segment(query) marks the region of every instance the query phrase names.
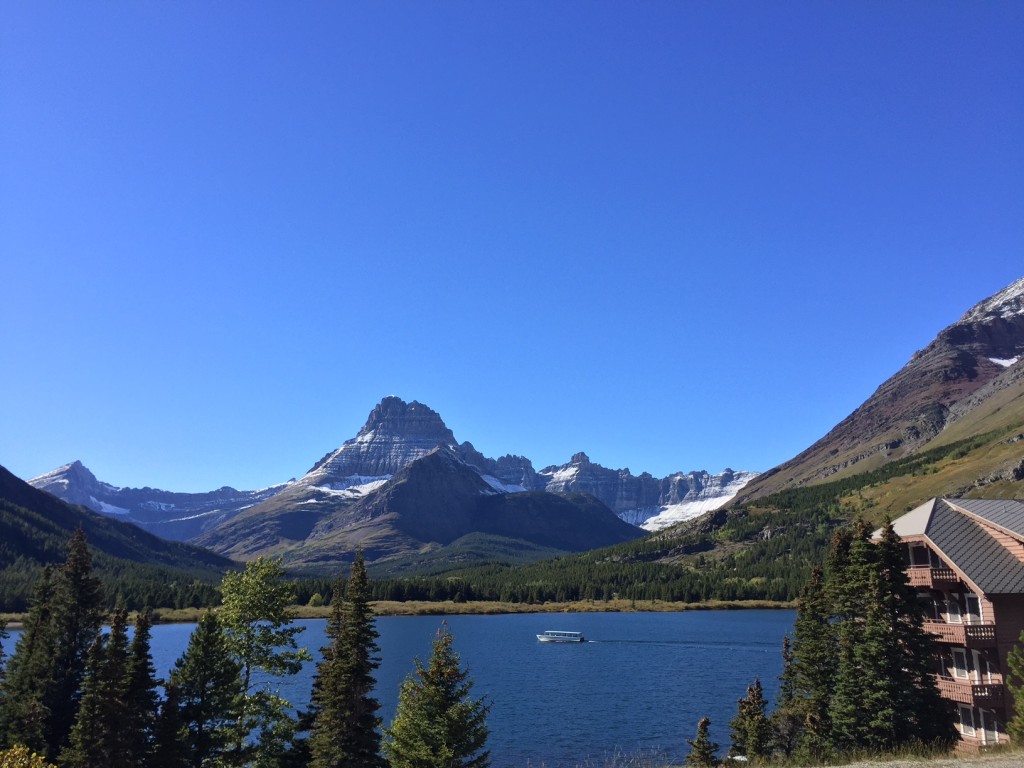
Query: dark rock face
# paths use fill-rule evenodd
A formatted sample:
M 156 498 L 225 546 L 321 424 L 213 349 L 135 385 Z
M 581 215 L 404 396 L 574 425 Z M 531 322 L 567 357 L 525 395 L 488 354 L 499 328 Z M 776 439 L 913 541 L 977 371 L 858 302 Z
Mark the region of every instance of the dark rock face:
M 902 369 L 881 385 L 868 400 L 807 450 L 750 484 L 740 495 L 741 500 L 756 498 L 778 490 L 827 478 L 866 460 L 880 464 L 921 450 L 955 420 L 979 405 L 987 394 L 1014 375 L 1024 354 L 1024 277 L 971 309 L 956 323 L 941 331 L 930 345 L 914 354 Z
M 540 487 L 537 475 L 530 460 L 521 456 L 506 455 L 496 459 L 488 458 L 475 449 L 471 443 L 465 442 L 457 446 L 456 453 L 464 462 L 478 470 L 482 475 L 489 476 L 499 481 L 501 485 L 513 489 L 531 490 Z

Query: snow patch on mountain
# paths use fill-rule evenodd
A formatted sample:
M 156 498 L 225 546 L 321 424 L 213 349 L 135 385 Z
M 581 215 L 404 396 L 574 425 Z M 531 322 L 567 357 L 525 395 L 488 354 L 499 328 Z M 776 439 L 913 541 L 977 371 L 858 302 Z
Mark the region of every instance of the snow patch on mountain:
M 698 517 L 708 512 L 714 511 L 727 503 L 735 494 L 726 498 L 716 498 L 665 506 L 660 509 L 657 514 L 644 520 L 639 527 L 651 532 L 658 531 L 681 522 Z
M 496 491 L 502 493 L 517 493 L 524 492 L 528 489 L 521 485 L 506 484 L 497 478 L 490 475 L 481 475 L 482 479 L 492 487 Z
M 654 532 L 721 508 L 734 498 L 745 485 L 759 475 L 755 472 L 736 472 L 726 469 L 722 473 L 710 477 L 704 487 L 678 501 L 661 505 L 652 509 L 634 509 L 619 513 L 620 518 L 647 531 Z
M 987 358 L 992 362 L 1003 367 L 1007 368 L 1015 364 L 1019 361 L 1020 357 L 1015 357 L 1010 359 L 992 358 Z
M 114 516 L 121 516 L 130 514 L 130 510 L 125 508 L 116 506 L 95 498 L 94 496 L 90 496 L 90 502 L 89 507 L 104 514 Z
M 342 498 L 350 498 L 354 499 L 359 498 L 383 486 L 392 476 L 388 475 L 383 477 L 375 478 L 359 478 L 365 482 L 356 483 L 339 488 L 335 484 L 319 486 L 313 486 L 313 490 L 319 491 L 327 495 Z
M 576 478 L 579 471 L 579 467 L 575 465 L 569 465 L 562 468 L 547 468 L 537 473 L 542 476 L 548 484 L 555 483 L 567 484 Z

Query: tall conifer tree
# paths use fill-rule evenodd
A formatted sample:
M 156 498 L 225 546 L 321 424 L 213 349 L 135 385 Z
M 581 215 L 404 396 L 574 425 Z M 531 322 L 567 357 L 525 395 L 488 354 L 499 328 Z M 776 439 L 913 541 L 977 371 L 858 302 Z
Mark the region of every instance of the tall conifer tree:
M 35 586 L 32 603 L 14 652 L 9 662 L 5 686 L 6 706 L 1 714 L 3 739 L 8 745 L 23 744 L 34 752 L 45 752 L 47 748 L 47 735 L 49 716 L 49 707 L 55 675 L 54 666 L 55 642 L 51 613 L 54 584 L 54 575 L 51 567 L 45 566 Z
M 1007 683 L 1008 690 L 1013 700 L 1015 714 L 1007 723 L 1007 732 L 1012 742 L 1019 744 L 1024 742 L 1024 632 L 1022 632 L 1017 641 L 1007 655 L 1007 664 L 1008 668 Z
M 755 678 L 754 683 L 747 687 L 747 695 L 738 701 L 737 714 L 730 723 L 732 743 L 730 750 L 731 756 L 742 755 L 752 761 L 760 761 L 770 756 L 772 748 L 772 733 L 766 710 L 767 705 L 759 679 Z
M 490 765 L 489 752 L 485 750 L 487 735 L 486 719 L 490 706 L 482 699 L 470 699 L 472 683 L 467 672 L 460 667 L 458 655 L 452 647 L 453 637 L 444 624 L 434 639 L 432 656 L 426 669 L 417 658 L 415 672 L 402 683 L 396 715 L 390 727 L 385 731 L 384 752 L 392 768 L 485 768 Z
M 134 626 L 134 632 L 127 664 L 124 700 L 125 704 L 125 735 L 124 752 L 133 765 L 146 767 L 150 765 L 154 750 L 155 728 L 158 709 L 157 680 L 150 649 L 152 615 L 148 608 L 137 615 Z
M 331 642 L 322 649 L 323 660 L 318 666 L 312 697 L 313 726 L 310 738 L 311 764 L 314 768 L 370 768 L 386 765 L 380 754 L 378 702 L 372 695 L 375 684 L 373 673 L 379 666 L 377 638 L 372 610 L 369 603 L 369 585 L 361 550 L 353 563 L 350 577 L 344 589 L 340 578 L 335 586 L 331 613 L 327 627 L 327 635 Z
M 686 765 L 696 768 L 713 768 L 720 764 L 717 756 L 718 744 L 711 741 L 709 732 L 710 726 L 710 719 L 706 716 L 699 719 L 695 739 L 686 741 L 690 746 L 690 751 L 686 757 Z
M 126 629 L 127 614 L 122 605 L 112 615 L 110 633 L 106 635 L 97 634 L 89 650 L 77 717 L 70 734 L 69 744 L 61 753 L 60 763 L 68 768 L 88 768 L 101 765 L 111 768 L 131 768 L 134 764 L 125 753 L 125 740 L 127 729 L 125 697 L 127 677 L 128 645 Z
M 788 714 L 800 730 L 797 740 L 799 749 L 809 757 L 820 757 L 825 751 L 830 735 L 829 710 L 837 658 L 837 640 L 830 622 L 832 611 L 826 593 L 825 575 L 821 568 L 815 568 L 800 594 L 789 659 L 783 673 L 788 682 L 784 689 L 789 695 Z
M 83 531 L 79 527 L 69 541 L 66 562 L 54 572 L 46 567 L 38 583 L 30 615 L 11 662 L 7 693 L 9 698 L 4 727 L 9 742 L 23 744 L 53 760 L 66 741 L 77 712 L 88 649 L 99 630 L 102 618 L 100 581 L 92 573 L 91 559 Z
M 233 659 L 216 615 L 208 610 L 203 616 L 190 637 L 185 653 L 176 662 L 169 679 L 169 689 L 173 686 L 178 697 L 180 718 L 187 762 L 195 768 L 226 764 L 226 757 L 233 744 L 242 704 L 241 666 Z M 172 713 L 165 713 L 162 717 L 164 731 L 171 731 L 166 720 L 173 720 Z
M 83 530 L 78 527 L 69 542 L 67 560 L 60 568 L 55 583 L 51 612 L 55 635 L 55 672 L 50 709 L 47 755 L 53 757 L 66 742 L 77 712 L 87 652 L 101 626 L 103 615 L 101 582 L 92 572 L 92 562 Z
M 149 764 L 151 768 L 189 768 L 192 764 L 188 747 L 190 736 L 189 730 L 183 722 L 179 689 L 177 685 L 169 682 L 166 687 L 166 696 L 161 704 L 155 724 L 153 737 L 154 747 Z

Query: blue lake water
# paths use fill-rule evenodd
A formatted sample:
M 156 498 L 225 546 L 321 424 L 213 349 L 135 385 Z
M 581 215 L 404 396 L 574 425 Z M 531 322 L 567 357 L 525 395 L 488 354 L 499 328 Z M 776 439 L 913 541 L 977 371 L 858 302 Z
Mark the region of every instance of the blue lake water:
M 768 697 L 774 696 L 781 667 L 781 638 L 792 629 L 793 611 L 692 611 L 679 613 L 526 614 L 495 616 L 453 616 L 445 618 L 455 638 L 454 645 L 474 681 L 474 695 L 487 697 L 493 705 L 488 720 L 494 768 L 574 768 L 581 765 L 598 767 L 615 754 L 659 753 L 681 761 L 700 716 L 711 717 L 713 738 L 727 747 L 727 723 L 736 713 L 736 703 L 756 676 L 760 678 Z M 414 669 L 413 658 L 429 659 L 432 640 L 442 617 L 378 617 L 382 665 L 377 671 L 378 696 L 385 725 L 393 718 L 400 681 Z M 153 657 L 159 675 L 164 676 L 186 647 L 192 624 L 154 626 Z M 299 707 L 307 704 L 315 665 L 310 663 L 299 676 L 278 681 L 282 694 Z M 534 635 L 547 629 L 582 631 L 590 642 L 580 644 L 541 644 Z M 325 640 L 323 619 L 298 622 L 304 629 L 299 641 L 317 655 Z

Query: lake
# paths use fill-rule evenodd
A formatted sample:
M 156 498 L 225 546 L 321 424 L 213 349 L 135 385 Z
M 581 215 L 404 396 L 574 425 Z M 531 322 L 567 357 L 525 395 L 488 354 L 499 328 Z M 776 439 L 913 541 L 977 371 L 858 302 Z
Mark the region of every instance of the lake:
M 700 716 L 711 717 L 713 739 L 728 747 L 728 721 L 736 714 L 736 704 L 756 675 L 772 700 L 781 668 L 781 642 L 795 620 L 793 611 L 750 610 L 644 613 L 525 614 L 493 616 L 451 616 L 445 618 L 455 638 L 454 645 L 474 681 L 474 694 L 491 700 L 489 745 L 494 768 L 602 768 L 613 755 L 658 752 L 681 762 Z M 382 665 L 377 671 L 378 691 L 385 725 L 394 715 L 400 681 L 414 668 L 413 658 L 429 659 L 432 637 L 441 624 L 442 617 L 378 617 Z M 164 677 L 186 646 L 193 624 L 154 626 L 153 655 L 158 674 Z M 310 663 L 299 676 L 280 681 L 281 694 L 300 707 L 307 704 L 315 665 Z M 541 644 L 534 635 L 547 629 L 583 631 L 589 642 L 578 644 Z M 296 622 L 305 628 L 299 640 L 316 655 L 325 641 L 323 619 Z

